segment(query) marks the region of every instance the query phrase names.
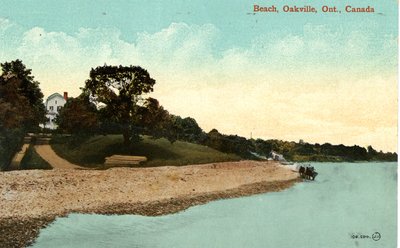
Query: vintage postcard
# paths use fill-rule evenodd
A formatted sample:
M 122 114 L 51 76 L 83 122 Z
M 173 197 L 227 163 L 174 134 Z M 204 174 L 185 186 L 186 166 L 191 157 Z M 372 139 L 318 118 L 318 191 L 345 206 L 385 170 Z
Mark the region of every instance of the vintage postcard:
M 191 0 L 143 1 L 139 0 L 19 0 L 0 0 L 0 247 L 121 247 L 244 248 L 397 247 L 398 1 L 348 0 L 344 1 L 290 0 Z

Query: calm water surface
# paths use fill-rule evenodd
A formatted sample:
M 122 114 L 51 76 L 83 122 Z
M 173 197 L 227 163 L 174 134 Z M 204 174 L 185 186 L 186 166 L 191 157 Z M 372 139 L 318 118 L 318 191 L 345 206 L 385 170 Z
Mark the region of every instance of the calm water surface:
M 332 247 L 396 247 L 397 198 L 397 163 L 314 163 L 319 174 L 315 182 L 300 183 L 284 192 L 263 194 L 249 197 L 217 201 L 201 206 L 197 206 L 176 214 L 158 217 L 148 217 L 131 215 L 115 216 L 72 214 L 65 218 L 59 218 L 47 228 L 42 230 L 39 237 L 33 247 L 133 247 L 148 248 L 166 247 L 189 248 L 193 247 L 206 248 L 215 247 L 222 248 L 265 247 L 280 248 L 291 247 L 295 248 Z M 381 235 L 374 235 L 375 240 L 371 238 L 376 231 Z

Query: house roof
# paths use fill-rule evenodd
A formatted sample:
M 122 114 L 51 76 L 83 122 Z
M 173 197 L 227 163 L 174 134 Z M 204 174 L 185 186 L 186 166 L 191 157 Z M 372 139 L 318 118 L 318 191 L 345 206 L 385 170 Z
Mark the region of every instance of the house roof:
M 52 94 L 48 97 L 47 98 L 45 104 L 47 108 L 47 103 L 53 98 L 58 97 L 64 99 L 64 98 L 61 94 L 57 93 L 54 93 Z
M 64 97 L 60 94 L 58 93 L 54 93 L 50 95 L 47 99 L 48 100 L 57 96 L 62 98 Z

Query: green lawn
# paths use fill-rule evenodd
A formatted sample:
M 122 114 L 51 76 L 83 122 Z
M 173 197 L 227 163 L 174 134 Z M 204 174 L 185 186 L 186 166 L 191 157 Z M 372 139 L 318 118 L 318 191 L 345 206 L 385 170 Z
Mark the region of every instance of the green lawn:
M 239 156 L 232 154 L 226 154 L 208 147 L 187 142 L 177 141 L 171 144 L 167 139 L 159 139 L 155 140 L 145 135 L 142 141 L 129 147 L 124 147 L 122 135 L 108 135 L 104 136 L 100 135 L 88 139 L 76 145 L 69 145 L 70 137 L 54 137 L 51 143 L 52 147 L 58 155 L 73 163 L 88 167 L 101 167 L 106 157 L 116 154 L 121 155 L 127 155 L 146 156 L 148 160 L 139 166 L 161 166 L 170 165 L 175 166 L 216 162 L 231 161 L 236 161 L 241 160 Z
M 321 155 L 315 154 L 317 155 L 294 155 L 291 160 L 297 162 L 307 162 L 311 161 L 320 162 L 342 162 L 346 161 L 345 159 L 339 156 Z

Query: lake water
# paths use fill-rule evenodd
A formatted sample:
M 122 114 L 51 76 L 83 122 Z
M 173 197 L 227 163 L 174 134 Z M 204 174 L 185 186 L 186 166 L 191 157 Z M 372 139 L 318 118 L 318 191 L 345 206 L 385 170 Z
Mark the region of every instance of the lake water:
M 205 205 L 193 207 L 180 213 L 158 217 L 148 217 L 131 215 L 115 216 L 72 214 L 65 218 L 58 218 L 51 226 L 42 230 L 39 237 L 33 247 L 97 247 L 190 248 L 194 247 L 205 248 L 217 247 L 222 248 L 265 247 L 280 248 L 291 247 L 295 248 L 346 247 L 396 247 L 397 221 L 397 163 L 313 163 L 319 174 L 315 181 L 300 183 L 285 191 L 235 199 L 215 201 Z

